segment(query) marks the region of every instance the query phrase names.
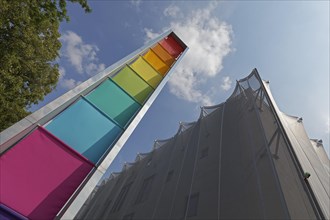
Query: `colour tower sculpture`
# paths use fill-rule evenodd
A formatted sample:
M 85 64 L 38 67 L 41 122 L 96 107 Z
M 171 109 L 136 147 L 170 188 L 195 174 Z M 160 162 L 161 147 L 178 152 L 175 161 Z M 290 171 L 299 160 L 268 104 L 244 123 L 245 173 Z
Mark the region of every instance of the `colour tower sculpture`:
M 28 116 L 4 131 L 0 133 L 0 218 L 11 219 L 49 219 L 58 218 L 69 219 L 73 218 L 112 162 L 126 141 L 168 80 L 174 68 L 188 48 L 172 31 L 168 31 L 149 43 L 68 92 L 34 113 Z

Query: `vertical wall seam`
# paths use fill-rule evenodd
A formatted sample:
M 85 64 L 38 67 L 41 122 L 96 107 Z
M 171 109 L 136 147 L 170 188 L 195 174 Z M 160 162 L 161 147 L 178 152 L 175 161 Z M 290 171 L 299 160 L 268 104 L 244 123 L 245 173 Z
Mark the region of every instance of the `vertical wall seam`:
M 199 133 L 198 137 L 197 146 L 194 162 L 193 173 L 192 172 L 191 182 L 190 186 L 189 191 L 187 202 L 184 218 L 185 220 L 187 217 L 187 215 L 189 207 L 191 195 L 193 185 L 196 169 L 197 160 L 199 153 L 200 142 L 201 130 L 203 122 L 202 118 L 200 118 L 199 121 Z
M 176 144 L 178 135 L 176 135 L 174 141 L 174 145 L 175 147 L 172 149 L 171 154 L 170 160 L 169 160 L 166 172 L 164 176 L 165 176 L 162 186 L 160 193 L 160 195 L 159 195 L 157 200 L 156 203 L 154 210 L 152 214 L 151 219 L 155 219 L 154 218 L 155 215 L 160 201 L 164 190 L 167 178 L 168 172 L 169 172 L 171 163 L 173 159 L 173 155 L 174 155 L 173 153 L 176 149 L 177 144 L 176 146 Z
M 218 187 L 218 208 L 217 212 L 218 216 L 218 220 L 220 219 L 220 212 L 221 192 L 221 165 L 222 149 L 223 137 L 222 139 L 223 133 L 223 125 L 225 110 L 226 103 L 225 101 L 223 107 L 222 111 L 220 128 L 219 148 L 219 165 Z
M 249 137 L 249 141 L 251 145 L 253 154 L 253 166 L 256 173 L 257 183 L 258 192 L 260 201 L 259 204 L 261 207 L 263 218 L 264 219 L 268 218 L 267 217 L 265 212 L 264 199 L 262 194 L 261 185 L 260 177 L 259 172 L 257 167 L 256 156 L 257 153 L 255 149 L 255 142 L 254 144 L 251 137 L 251 133 L 250 129 L 247 129 L 248 137 Z M 245 122 L 246 123 L 247 123 L 246 114 L 246 110 L 245 112 L 245 117 L 243 117 Z M 261 153 L 263 151 L 262 149 Z M 268 148 L 268 145 L 267 146 Z
M 174 204 L 177 192 L 178 187 L 180 182 L 181 175 L 183 168 L 186 157 L 186 156 L 188 149 L 188 143 L 189 141 L 185 144 L 185 149 L 183 159 L 181 165 L 179 174 L 175 188 L 174 193 L 169 214 L 169 218 L 168 219 L 170 220 L 172 215 L 173 209 Z M 193 133 L 193 131 L 191 131 L 191 135 L 190 133 L 188 140 L 190 140 L 191 137 Z M 183 136 L 179 135 L 182 137 L 182 142 L 183 140 Z M 193 126 L 195 126 L 194 124 Z
M 279 193 L 281 200 L 281 204 L 286 214 L 288 219 L 291 219 L 288 208 L 286 204 L 285 199 L 280 182 L 275 166 L 273 161 L 271 157 L 272 157 L 272 155 L 268 147 L 268 143 L 267 138 L 265 135 L 264 129 L 262 133 L 262 134 L 264 141 L 264 146 L 267 152 L 270 163 L 272 168 L 273 174 L 276 180 L 277 189 Z M 254 111 L 257 117 L 259 125 L 259 127 L 263 129 L 263 127 L 258 110 L 258 109 L 255 102 L 253 102 Z

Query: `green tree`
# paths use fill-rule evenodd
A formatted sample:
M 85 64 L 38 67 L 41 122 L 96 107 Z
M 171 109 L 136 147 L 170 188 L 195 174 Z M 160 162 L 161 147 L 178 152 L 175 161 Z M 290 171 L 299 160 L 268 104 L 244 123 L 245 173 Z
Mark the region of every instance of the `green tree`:
M 32 104 L 36 104 L 43 99 L 45 95 L 49 93 L 55 88 L 59 78 L 59 67 L 56 62 L 61 46 L 59 28 L 60 22 L 64 20 L 69 21 L 66 8 L 66 0 L 0 0 L 0 132 L 29 114 L 27 110 Z M 86 13 L 92 11 L 85 0 L 68 0 L 71 2 L 80 4 Z

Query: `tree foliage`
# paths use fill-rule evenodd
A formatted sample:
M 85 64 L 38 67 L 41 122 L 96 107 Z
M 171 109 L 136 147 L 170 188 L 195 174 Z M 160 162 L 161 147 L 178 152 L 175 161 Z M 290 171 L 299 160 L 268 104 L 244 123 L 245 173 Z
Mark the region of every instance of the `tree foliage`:
M 69 21 L 66 8 L 66 0 L 0 0 L 0 132 L 29 114 L 27 110 L 32 104 L 36 104 L 43 99 L 45 95 L 51 92 L 55 87 L 59 78 L 59 67 L 56 62 L 61 46 L 59 28 L 60 22 L 64 20 Z M 77 3 L 87 12 L 92 11 L 85 0 L 70 0 L 70 2 Z

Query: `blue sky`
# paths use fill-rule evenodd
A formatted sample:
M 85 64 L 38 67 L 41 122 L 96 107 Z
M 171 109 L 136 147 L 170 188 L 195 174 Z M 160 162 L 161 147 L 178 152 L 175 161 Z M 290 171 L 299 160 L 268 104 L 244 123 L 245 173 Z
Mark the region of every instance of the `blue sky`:
M 134 161 L 137 152 L 150 152 L 154 139 L 166 139 L 174 135 L 177 130 L 180 121 L 195 121 L 199 115 L 199 106 L 221 103 L 232 93 L 236 80 L 247 76 L 253 68 L 257 68 L 263 79 L 270 80 L 271 90 L 278 105 L 283 112 L 303 118 L 305 127 L 310 138 L 322 139 L 328 153 L 329 150 L 329 1 L 294 1 L 290 2 L 278 1 L 228 1 L 220 2 L 198 1 L 89 1 L 93 12 L 86 15 L 78 5 L 70 4 L 68 9 L 71 19 L 70 23 L 62 23 L 60 28 L 62 45 L 60 62 L 61 78 L 56 90 L 46 97 L 44 101 L 37 106 L 33 106 L 32 110 L 39 108 L 113 63 L 140 47 L 150 38 L 170 28 L 174 30 L 190 48 L 188 52 L 174 73 L 171 81 L 167 84 L 116 159 L 111 167 L 111 171 L 119 171 L 124 163 Z

